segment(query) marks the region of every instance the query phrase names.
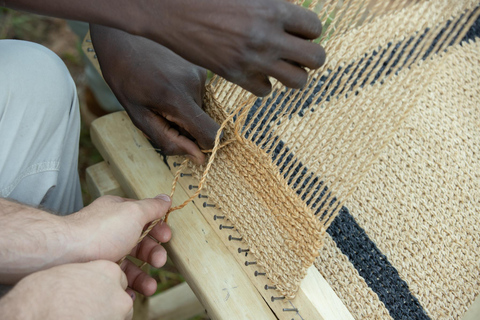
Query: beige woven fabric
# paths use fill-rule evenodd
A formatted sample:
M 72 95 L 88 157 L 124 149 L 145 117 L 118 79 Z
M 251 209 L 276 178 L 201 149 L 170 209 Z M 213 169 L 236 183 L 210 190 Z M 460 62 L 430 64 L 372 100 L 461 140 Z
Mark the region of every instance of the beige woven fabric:
M 442 52 L 453 42 L 460 40 L 477 16 L 470 14 L 478 4 L 478 0 L 450 1 L 446 0 L 428 1 L 338 1 L 311 2 L 311 6 L 325 22 L 325 32 L 319 40 L 326 48 L 328 59 L 324 68 L 311 73 L 309 84 L 302 90 L 289 90 L 274 82 L 275 91 L 250 113 L 251 118 L 245 117 L 252 108 L 251 95 L 219 78 L 215 78 L 208 88 L 207 111 L 220 123 L 233 113 L 237 120 L 228 122 L 224 138 L 237 141 L 219 150 L 207 180 L 210 196 L 221 208 L 240 233 L 261 266 L 283 295 L 292 299 L 308 268 L 318 256 L 324 234 L 338 211 L 370 169 L 418 101 L 427 86 L 444 67 L 431 61 L 433 54 L 423 61 L 424 56 L 433 45 L 434 52 Z M 193 170 L 200 179 L 204 168 L 194 166 Z M 276 112 L 265 112 L 263 105 Z M 447 24 L 449 18 L 459 23 Z M 288 180 L 299 182 L 288 186 Z M 253 139 L 250 132 L 258 133 Z M 251 117 L 259 121 L 253 124 Z M 442 28 L 448 29 L 441 35 Z M 313 99 L 306 104 L 308 97 Z
M 384 304 L 380 301 L 378 296 L 368 285 L 348 259 L 340 250 L 330 236 L 327 234 L 325 238 L 325 245 L 321 248 L 319 257 L 315 260 L 315 265 L 319 271 L 345 305 L 355 319 L 374 319 L 383 320 L 392 319 Z
M 433 79 L 403 128 L 397 132 L 391 143 L 365 178 L 358 186 L 347 206 L 358 222 L 396 268 L 432 319 L 459 319 L 466 311 L 480 292 L 480 131 L 480 41 L 452 48 L 445 58 L 438 61 L 442 69 Z

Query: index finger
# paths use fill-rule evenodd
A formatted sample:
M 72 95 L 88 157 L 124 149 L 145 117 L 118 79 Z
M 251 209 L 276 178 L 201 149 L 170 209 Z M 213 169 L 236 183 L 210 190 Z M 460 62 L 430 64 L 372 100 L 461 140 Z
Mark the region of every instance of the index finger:
M 306 39 L 316 39 L 321 35 L 322 31 L 322 24 L 316 13 L 302 7 L 290 3 L 286 3 L 286 9 L 289 13 L 284 24 L 285 31 L 293 35 Z

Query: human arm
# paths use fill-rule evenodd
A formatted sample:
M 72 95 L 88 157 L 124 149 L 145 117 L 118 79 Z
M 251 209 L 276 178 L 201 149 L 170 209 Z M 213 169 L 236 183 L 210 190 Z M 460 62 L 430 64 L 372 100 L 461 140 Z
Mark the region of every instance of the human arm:
M 126 291 L 127 283 L 126 276 L 114 262 L 100 261 L 77 264 L 68 264 L 37 272 L 24 278 L 5 296 L 0 301 L 0 313 L 3 319 L 17 320 L 70 319 L 103 319 L 107 320 L 120 319 L 131 319 L 133 314 L 133 304 L 132 299 Z
M 301 67 L 317 68 L 323 64 L 326 54 L 320 45 L 306 41 L 320 36 L 322 27 L 316 14 L 298 6 L 279 0 L 242 0 L 212 0 L 198 1 L 186 0 L 138 1 L 116 0 L 46 0 L 41 2 L 34 0 L 3 0 L 3 5 L 12 8 L 99 24 L 123 30 L 130 33 L 146 37 L 167 47 L 187 60 L 210 70 L 260 96 L 266 95 L 272 88 L 267 76 L 275 77 L 287 86 L 297 88 L 303 86 L 307 80 L 307 73 Z
M 29 274 L 58 265 L 75 262 L 85 262 L 101 259 L 117 261 L 134 248 L 131 253 L 135 256 L 150 263 L 155 267 L 161 267 L 166 261 L 166 250 L 148 236 L 136 247 L 136 243 L 144 227 L 148 222 L 162 217 L 171 205 L 170 199 L 164 200 L 157 198 L 137 201 L 110 196 L 106 196 L 98 199 L 78 212 L 64 217 L 56 216 L 47 212 L 4 199 L 0 199 L 0 221 L 2 228 L 0 235 L 0 283 L 13 284 Z M 126 261 L 121 265 L 126 274 L 131 288 L 147 295 L 153 294 L 156 289 L 155 281 L 130 262 Z M 168 242 L 172 233 L 166 224 L 159 224 L 149 234 L 159 242 Z
M 219 125 L 202 110 L 202 101 L 205 90 L 206 70 L 187 61 L 167 48 L 146 38 L 132 35 L 117 29 L 96 25 L 90 25 L 91 36 L 102 71 L 103 76 L 118 99 L 124 107 L 135 125 L 145 133 L 162 153 L 170 155 L 187 154 L 196 163 L 203 163 L 206 157 L 199 149 L 212 149 Z

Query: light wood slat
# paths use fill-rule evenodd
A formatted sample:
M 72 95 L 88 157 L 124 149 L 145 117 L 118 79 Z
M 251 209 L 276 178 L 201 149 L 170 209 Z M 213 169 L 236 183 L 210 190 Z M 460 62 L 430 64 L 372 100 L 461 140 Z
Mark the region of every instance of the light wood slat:
M 184 282 L 176 286 L 149 299 L 149 311 L 148 320 L 185 320 L 197 315 L 205 312 L 205 310 L 192 291 L 188 284 Z
M 477 296 L 477 297 L 466 313 L 464 315 L 462 318 L 462 320 L 479 320 L 480 318 L 480 296 Z
M 86 178 L 87 188 L 93 200 L 94 199 L 106 195 L 114 195 L 116 196 L 125 197 L 125 193 L 118 182 L 114 177 L 109 167 L 105 161 L 101 162 L 91 166 L 86 169 Z

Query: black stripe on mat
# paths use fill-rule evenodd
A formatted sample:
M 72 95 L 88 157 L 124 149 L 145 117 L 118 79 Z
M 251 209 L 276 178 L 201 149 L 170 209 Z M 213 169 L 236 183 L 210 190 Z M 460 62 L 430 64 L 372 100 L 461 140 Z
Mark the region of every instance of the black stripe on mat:
M 430 319 L 415 296 L 411 293 L 407 284 L 399 275 L 395 267 L 392 266 L 385 255 L 379 250 L 374 242 L 370 239 L 366 233 L 357 223 L 346 207 L 343 207 L 338 215 L 327 231 L 336 243 L 339 249 L 348 257 L 350 261 L 372 290 L 377 294 L 379 298 L 385 305 L 390 314 L 395 320 L 412 319 Z

